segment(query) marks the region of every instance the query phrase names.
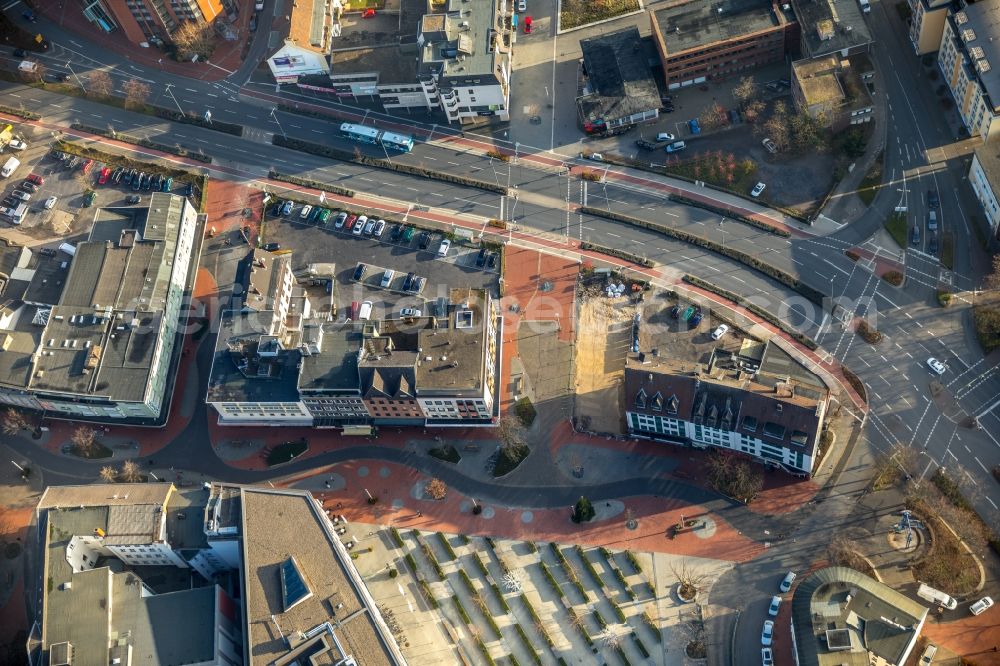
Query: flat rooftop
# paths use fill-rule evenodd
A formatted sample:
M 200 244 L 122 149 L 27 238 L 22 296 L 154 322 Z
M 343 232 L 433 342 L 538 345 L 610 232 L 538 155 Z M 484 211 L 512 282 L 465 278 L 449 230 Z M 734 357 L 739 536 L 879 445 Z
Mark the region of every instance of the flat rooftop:
M 317 630 L 319 637 L 328 637 L 328 650 L 313 652 L 316 666 L 334 665 L 345 656 L 353 656 L 356 662 L 365 666 L 386 666 L 402 663 L 402 658 L 348 554 L 332 531 L 332 526 L 308 492 L 244 487 L 242 492 L 243 508 L 243 542 L 245 630 L 249 642 L 248 663 L 262 666 L 285 662 L 296 648 L 284 639 Z
M 376 76 L 380 85 L 393 84 L 415 84 L 417 80 L 417 62 L 413 53 L 404 54 L 397 45 L 380 47 L 351 49 L 334 51 L 331 55 L 331 77 L 335 83 L 338 76 L 372 73 Z
M 661 9 L 651 10 L 670 54 L 701 48 L 738 37 L 746 36 L 781 26 L 783 22 L 779 19 L 771 0 L 724 0 L 720 2 L 710 2 L 692 1 Z
M 804 48 L 803 58 L 811 58 L 871 43 L 872 38 L 857 0 L 791 0 L 801 29 L 802 40 Z
M 307 393 L 328 391 L 332 392 L 343 391 L 356 392 L 359 387 L 358 362 L 363 340 L 364 322 L 345 322 L 341 323 L 326 323 L 306 327 L 303 333 L 304 342 L 318 351 L 302 357 L 298 386 L 299 390 Z
M 972 61 L 969 65 L 974 71 L 990 98 L 990 102 L 995 109 L 1000 102 L 1000 40 L 1000 2 L 995 0 L 986 1 L 967 5 L 960 11 L 952 14 L 949 18 Z
M 444 79 L 460 80 L 466 77 L 495 77 L 493 63 L 498 54 L 490 49 L 490 40 L 493 33 L 496 17 L 495 0 L 448 0 L 446 13 L 423 15 L 419 31 L 424 40 L 420 60 L 420 71 L 425 71 L 429 68 L 440 68 Z M 455 48 L 458 55 L 448 56 L 443 54 L 442 48 Z
M 648 58 L 637 28 L 632 27 L 580 41 L 584 61 L 593 94 L 586 96 L 580 100 L 581 109 L 588 120 L 613 120 L 660 108 L 659 92 L 651 72 Z
M 268 338 L 271 312 L 245 312 L 230 310 L 222 313 L 209 383 L 207 398 L 209 402 L 231 401 L 238 402 L 298 402 L 298 364 L 302 353 L 297 350 L 279 350 L 273 357 L 260 357 L 259 352 L 261 338 Z
M 289 17 L 288 38 L 298 46 L 322 54 L 326 53 L 332 35 L 334 0 L 296 0 L 285 5 Z

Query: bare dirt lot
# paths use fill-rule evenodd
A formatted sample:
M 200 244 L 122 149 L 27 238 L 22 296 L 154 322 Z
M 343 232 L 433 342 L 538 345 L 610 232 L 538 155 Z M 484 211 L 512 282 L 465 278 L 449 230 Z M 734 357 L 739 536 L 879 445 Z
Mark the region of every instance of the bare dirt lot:
M 622 433 L 622 420 L 620 402 L 623 383 L 625 358 L 630 349 L 632 337 L 632 320 L 638 309 L 626 297 L 610 298 L 603 296 L 581 297 L 578 318 L 578 332 L 575 357 L 576 385 L 575 417 L 584 429 L 613 434 Z

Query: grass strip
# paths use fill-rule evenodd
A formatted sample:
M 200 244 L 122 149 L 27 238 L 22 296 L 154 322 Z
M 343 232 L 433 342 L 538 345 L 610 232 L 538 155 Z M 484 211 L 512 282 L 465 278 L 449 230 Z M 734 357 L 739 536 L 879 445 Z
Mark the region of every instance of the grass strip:
M 603 589 L 606 588 L 602 579 L 601 579 L 593 565 L 586 556 L 585 552 L 581 546 L 577 545 L 575 548 L 576 552 L 583 562 L 584 566 L 588 573 L 597 585 Z
M 540 560 L 539 564 L 545 578 L 555 593 L 560 597 L 564 597 L 564 593 L 545 563 Z
M 447 554 L 447 561 L 454 561 L 457 557 L 456 553 L 448 540 L 443 534 L 439 532 L 436 536 L 441 546 Z
M 536 665 L 541 666 L 542 662 L 540 655 L 538 654 L 523 628 L 520 624 L 514 624 L 516 632 L 519 636 L 524 647 L 531 656 Z
M 496 584 L 491 583 L 490 586 L 493 591 L 496 598 L 504 610 L 506 614 L 510 614 L 511 611 L 509 606 L 499 588 Z
M 269 178 L 275 180 L 332 193 L 341 196 L 353 198 L 356 194 L 354 190 L 349 189 L 323 182 L 299 177 L 282 173 L 273 169 L 269 169 Z
M 402 538 L 397 528 L 390 526 L 390 532 L 392 539 L 396 546 L 401 548 L 405 546 Z
M 642 568 L 635 554 L 629 550 L 625 550 L 624 553 L 626 558 L 629 562 L 633 568 L 636 574 L 642 574 Z
M 618 258 L 648 268 L 654 265 L 652 261 L 634 254 L 615 248 L 611 248 L 585 241 L 579 245 L 581 250 L 595 252 Z
M 212 157 L 203 153 L 191 151 L 178 145 L 170 145 L 106 129 L 98 128 L 77 123 L 73 123 L 70 129 L 91 133 L 121 142 L 139 146 L 199 161 L 205 163 L 212 163 Z
M 549 647 L 554 647 L 554 642 L 536 612 L 532 605 L 525 595 L 519 595 L 521 600 L 528 612 L 536 628 L 543 637 Z

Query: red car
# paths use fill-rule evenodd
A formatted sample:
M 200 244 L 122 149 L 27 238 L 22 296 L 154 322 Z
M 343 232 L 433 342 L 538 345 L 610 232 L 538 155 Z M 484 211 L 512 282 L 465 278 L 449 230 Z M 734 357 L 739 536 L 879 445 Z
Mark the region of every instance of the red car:
M 524 19 L 524 34 L 531 34 L 532 30 L 532 18 L 533 17 L 529 16 Z
M 88 159 L 81 165 L 81 170 L 84 174 L 88 173 L 93 165 L 94 161 L 93 159 Z
M 353 226 L 358 217 L 357 215 L 351 214 L 347 219 L 345 223 L 344 228 L 348 230 L 352 229 Z
M 44 185 L 44 178 L 36 174 L 32 173 L 25 179 L 39 186 Z
M 99 178 L 98 184 L 102 185 L 106 184 L 111 173 L 111 169 L 109 167 L 105 167 L 101 170 Z
M 376 10 L 373 8 L 368 8 L 363 11 L 362 16 L 363 19 L 372 18 L 376 17 Z

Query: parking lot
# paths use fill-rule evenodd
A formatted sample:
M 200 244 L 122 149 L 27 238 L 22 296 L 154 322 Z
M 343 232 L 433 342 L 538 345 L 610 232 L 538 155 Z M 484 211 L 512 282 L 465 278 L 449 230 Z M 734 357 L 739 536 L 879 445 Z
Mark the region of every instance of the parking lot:
M 0 163 L 5 163 L 12 155 L 20 161 L 20 165 L 2 184 L 2 197 L 8 201 L 22 201 L 27 207 L 27 213 L 18 225 L 12 224 L 10 217 L 2 217 L 4 228 L 14 227 L 20 232 L 37 240 L 62 240 L 86 231 L 93 220 L 93 208 L 113 206 L 140 205 L 147 203 L 155 181 L 151 181 L 136 190 L 133 183 L 125 184 L 126 172 L 123 167 L 118 183 L 114 177 L 119 162 L 107 164 L 102 162 L 85 158 L 57 152 L 54 148 L 56 143 L 50 135 L 34 133 L 28 127 L 20 127 L 28 144 L 27 149 L 15 153 L 8 149 L 0 157 Z M 167 170 L 144 164 L 133 163 L 123 157 L 119 164 L 149 171 L 169 175 Z M 171 191 L 175 193 L 186 193 L 186 184 L 179 178 L 180 172 L 171 172 L 174 176 Z M 100 185 L 102 171 L 106 166 L 110 168 L 106 183 Z
M 444 236 L 439 232 L 430 232 L 426 249 L 420 249 L 419 244 L 422 230 L 415 229 L 410 240 L 389 240 L 395 222 L 388 221 L 381 239 L 370 235 L 355 235 L 351 231 L 334 227 L 334 211 L 325 224 L 300 220 L 298 204 L 287 217 L 271 216 L 273 201 L 267 212 L 261 233 L 264 246 L 279 245 L 279 251 L 293 251 L 292 269 L 296 272 L 304 270 L 309 264 L 332 263 L 336 264 L 336 283 L 334 296 L 341 318 L 349 313 L 351 302 L 372 301 L 373 307 L 372 318 L 398 317 L 400 309 L 408 307 L 428 312 L 425 303 L 448 295 L 449 289 L 459 287 L 489 289 L 496 297 L 500 263 L 498 259 L 493 268 L 476 266 L 480 248 L 453 238 L 447 256 L 439 256 L 438 251 Z M 404 282 L 409 273 L 426 279 L 418 294 L 404 291 Z M 361 282 L 353 280 L 358 262 L 367 264 L 367 268 Z M 386 268 L 395 272 L 387 288 L 381 287 Z M 360 215 L 364 211 L 349 211 Z

